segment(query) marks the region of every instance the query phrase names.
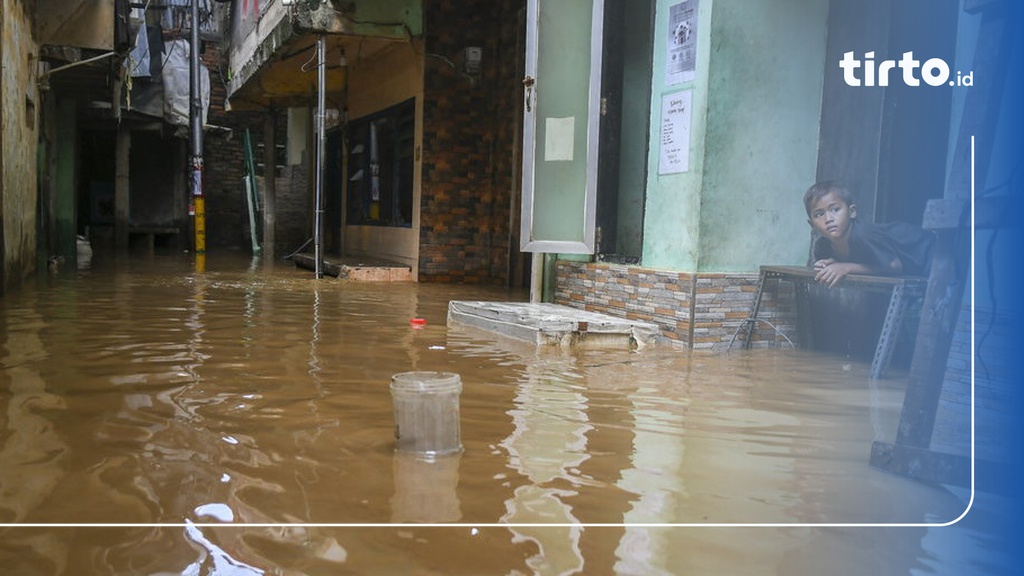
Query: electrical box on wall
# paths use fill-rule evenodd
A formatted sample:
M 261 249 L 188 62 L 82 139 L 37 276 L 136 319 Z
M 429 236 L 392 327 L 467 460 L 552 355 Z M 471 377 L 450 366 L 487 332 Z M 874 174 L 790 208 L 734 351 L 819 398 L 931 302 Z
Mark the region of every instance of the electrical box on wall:
M 468 75 L 475 76 L 479 74 L 481 69 L 482 53 L 482 48 L 477 46 L 471 46 L 464 48 L 462 55 L 463 72 Z

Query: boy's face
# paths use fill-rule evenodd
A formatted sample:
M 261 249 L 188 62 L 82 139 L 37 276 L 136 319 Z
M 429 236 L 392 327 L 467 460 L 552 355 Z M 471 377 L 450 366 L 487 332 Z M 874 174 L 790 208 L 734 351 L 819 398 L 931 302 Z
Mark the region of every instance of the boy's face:
M 851 221 L 856 217 L 856 205 L 848 204 L 835 192 L 828 192 L 811 205 L 809 223 L 820 235 L 834 241 L 845 238 L 849 233 Z

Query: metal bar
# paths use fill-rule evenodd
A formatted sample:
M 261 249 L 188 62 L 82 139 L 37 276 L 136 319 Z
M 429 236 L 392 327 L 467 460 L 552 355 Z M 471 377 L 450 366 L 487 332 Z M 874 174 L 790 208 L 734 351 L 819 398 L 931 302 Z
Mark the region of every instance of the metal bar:
M 191 186 L 195 217 L 194 231 L 195 235 L 195 250 L 197 254 L 204 254 L 206 246 L 205 221 L 205 201 L 203 195 L 203 140 L 202 117 L 202 100 L 200 70 L 199 11 L 199 0 L 192 0 L 191 4 L 190 65 L 190 114 L 192 167 Z
M 872 362 L 870 377 L 877 380 L 883 378 L 888 369 L 907 307 L 909 303 L 903 286 L 898 285 L 893 287 L 885 317 L 880 332 Z
M 251 247 L 253 254 L 258 254 L 260 251 L 256 220 L 256 213 L 258 210 L 257 190 L 250 132 L 247 127 L 244 133 L 245 157 L 245 161 L 247 173 L 244 179 L 250 229 Z
M 54 73 L 82 65 L 113 56 L 118 55 L 118 52 L 110 52 L 95 56 L 87 59 L 81 60 L 57 67 L 50 69 L 40 76 L 40 79 L 48 77 Z
M 762 301 L 763 293 L 767 272 L 762 269 L 759 275 L 758 289 L 754 301 L 750 315 L 745 321 L 745 348 L 750 349 L 752 346 L 752 339 L 756 330 L 757 319 Z
M 813 345 L 814 339 L 813 320 L 811 306 L 811 301 L 808 281 L 798 281 L 795 281 L 794 289 L 797 311 L 797 328 L 800 346 L 809 349 L 814 349 Z
M 316 278 L 323 278 L 323 251 L 322 244 L 323 212 L 322 205 L 324 164 L 325 126 L 325 35 L 319 35 L 317 42 L 317 83 L 318 91 L 317 100 L 316 133 L 317 139 L 316 143 L 314 217 L 314 248 L 315 274 Z

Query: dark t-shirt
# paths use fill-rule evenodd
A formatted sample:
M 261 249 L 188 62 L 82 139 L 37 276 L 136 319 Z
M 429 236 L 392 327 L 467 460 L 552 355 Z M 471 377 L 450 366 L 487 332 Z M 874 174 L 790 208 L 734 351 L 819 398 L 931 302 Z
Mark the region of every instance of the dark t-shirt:
M 878 274 L 885 275 L 927 276 L 929 274 L 932 249 L 935 239 L 933 234 L 916 226 L 901 222 L 879 224 L 860 221 L 855 219 L 851 222 L 849 258 L 840 259 L 835 256 L 831 242 L 821 236 L 814 242 L 814 260 L 833 258 L 840 261 L 854 262 L 865 265 Z M 891 262 L 897 258 L 902 262 L 902 271 L 898 273 L 891 268 Z

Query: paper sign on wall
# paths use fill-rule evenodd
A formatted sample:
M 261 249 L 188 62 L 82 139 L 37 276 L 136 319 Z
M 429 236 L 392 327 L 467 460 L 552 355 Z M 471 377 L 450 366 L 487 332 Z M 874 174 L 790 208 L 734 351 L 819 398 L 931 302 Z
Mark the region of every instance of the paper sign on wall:
M 574 117 L 554 118 L 548 117 L 545 123 L 545 136 L 544 161 L 572 161 L 574 154 Z
M 691 114 L 692 90 L 686 90 L 663 96 L 661 123 L 659 174 L 670 174 L 687 172 L 689 168 L 689 153 Z
M 697 27 L 698 23 L 698 0 L 686 0 L 669 7 L 668 37 L 666 45 L 666 75 L 665 84 L 669 86 L 693 81 L 695 77 Z

